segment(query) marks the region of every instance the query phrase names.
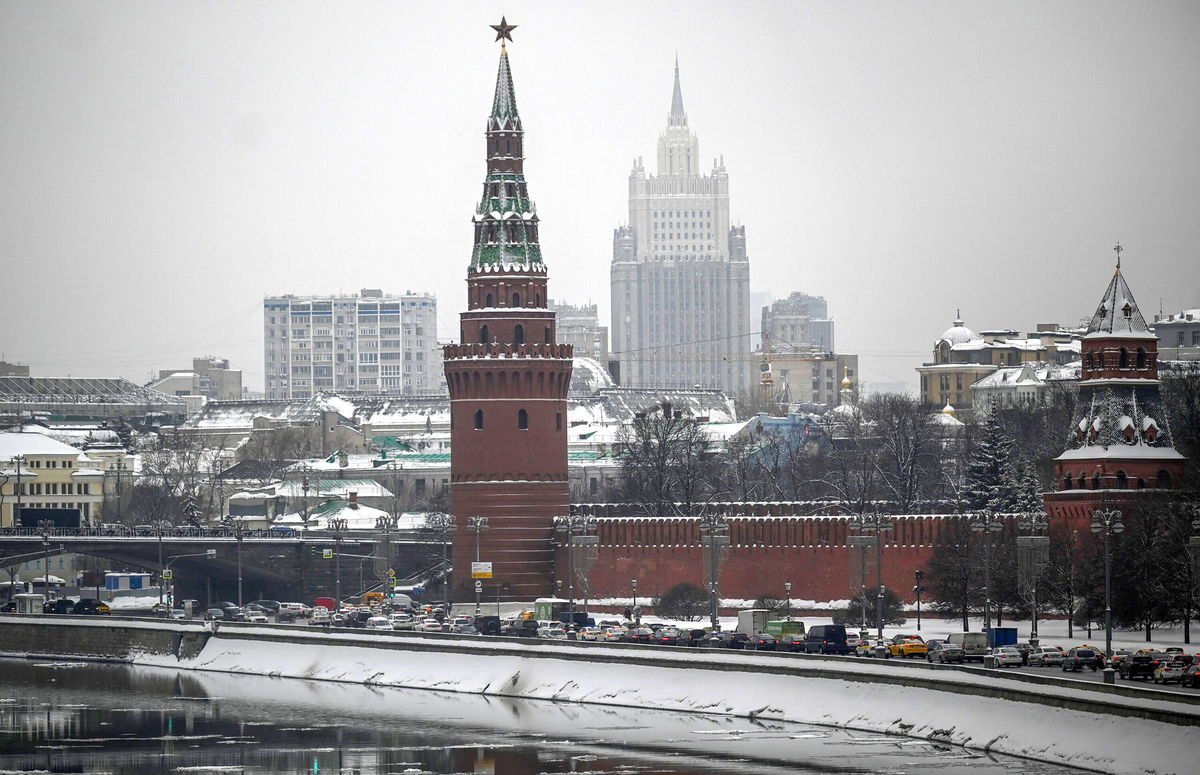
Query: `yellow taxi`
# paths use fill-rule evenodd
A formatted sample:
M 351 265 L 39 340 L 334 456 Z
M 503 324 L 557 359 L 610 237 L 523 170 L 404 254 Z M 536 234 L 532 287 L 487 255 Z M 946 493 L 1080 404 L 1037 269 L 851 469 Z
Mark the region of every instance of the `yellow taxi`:
M 890 655 L 894 657 L 906 657 L 925 658 L 928 651 L 927 646 L 919 635 L 911 634 L 901 634 L 893 637 L 889 645 Z

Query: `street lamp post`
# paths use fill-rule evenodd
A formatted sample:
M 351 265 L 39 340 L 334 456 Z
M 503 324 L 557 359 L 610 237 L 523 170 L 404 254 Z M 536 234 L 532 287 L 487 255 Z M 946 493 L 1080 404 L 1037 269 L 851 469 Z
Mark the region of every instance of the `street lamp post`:
M 434 512 L 426 515 L 426 528 L 438 536 L 441 547 L 441 563 L 443 583 L 443 604 L 448 617 L 451 612 L 451 590 L 452 582 L 447 555 L 448 538 L 452 535 L 456 525 L 454 515 L 438 512 Z
M 475 563 L 481 562 L 480 546 L 481 542 L 481 532 L 485 530 L 489 529 L 488 518 L 481 516 L 475 516 L 467 518 L 467 527 L 475 532 Z M 477 582 L 475 589 L 475 616 L 479 618 L 481 611 L 481 603 L 482 585 Z
M 1040 641 L 1038 633 L 1038 580 L 1043 570 L 1049 561 L 1049 537 L 1043 534 L 1049 525 L 1044 512 L 1033 511 L 1024 515 L 1018 527 L 1030 531 L 1030 535 L 1017 537 L 1019 574 L 1021 586 L 1029 591 L 1032 618 L 1030 640 L 1031 645 L 1036 647 Z
M 340 549 L 344 534 L 349 524 L 345 518 L 330 518 L 327 523 L 329 531 L 334 534 L 335 546 L 335 616 L 341 609 L 340 564 Z
M 922 583 L 924 576 L 924 571 L 917 569 L 914 573 L 915 583 L 913 589 L 916 601 L 916 628 L 919 633 L 921 630 L 921 595 L 924 590 Z
M 877 589 L 876 596 L 877 638 L 882 640 L 883 636 L 885 588 L 883 583 L 882 568 L 882 533 L 893 529 L 894 525 L 886 519 L 885 515 L 879 512 L 873 512 L 859 515 L 847 526 L 862 533 L 874 536 L 874 540 L 876 552 L 876 573 Z
M 790 607 L 791 599 L 791 593 L 792 585 L 790 581 L 784 581 L 785 596 L 786 618 L 789 622 L 791 619 Z
M 38 524 L 41 534 L 43 549 L 45 553 L 43 581 L 46 598 L 49 599 L 50 584 L 49 580 L 50 558 L 50 531 L 57 526 L 52 520 L 39 520 Z
M 575 623 L 574 594 L 574 579 L 575 575 L 574 564 L 576 537 L 593 532 L 599 526 L 596 518 L 589 515 L 575 514 L 571 514 L 556 518 L 556 531 L 565 534 L 565 544 L 567 548 L 568 562 L 568 606 L 569 620 L 571 625 Z
M 244 538 L 245 527 L 242 521 L 233 517 L 233 515 L 228 515 L 221 520 L 226 529 L 232 530 L 236 545 L 237 569 L 238 601 L 239 609 L 243 604 L 243 584 L 242 561 L 242 542 Z
M 1192 535 L 1188 538 L 1189 570 L 1189 587 L 1187 593 L 1187 608 L 1185 614 L 1184 643 L 1191 644 L 1190 622 L 1194 612 L 1197 593 L 1197 583 L 1200 578 L 1200 535 L 1196 535 L 1200 532 L 1200 505 L 1193 505 L 1191 509 L 1193 517 L 1191 524 Z
M 15 510 L 13 517 L 13 525 L 20 527 L 24 526 L 22 515 L 22 491 L 23 487 L 21 479 L 22 475 L 22 468 L 27 459 L 22 455 L 15 455 L 12 460 L 16 467 Z
M 1124 531 L 1124 525 L 1122 521 L 1123 514 L 1118 508 L 1100 509 L 1093 511 L 1093 520 L 1090 527 L 1092 532 L 1101 534 L 1103 540 L 1105 567 L 1105 623 L 1106 641 L 1105 654 L 1106 660 L 1110 660 L 1112 655 L 1111 639 L 1112 633 L 1111 610 L 1111 567 L 1110 538 L 1114 535 L 1118 535 Z
M 709 549 L 709 567 L 710 581 L 709 585 L 710 599 L 710 625 L 713 632 L 719 631 L 719 555 L 722 548 L 730 546 L 728 518 L 720 514 L 704 514 L 700 519 L 699 526 L 702 544 Z
M 637 596 L 638 580 L 634 578 L 631 579 L 632 597 L 632 605 L 631 612 L 636 620 L 638 617 L 637 606 Z
M 985 576 L 984 629 L 989 631 L 991 627 L 991 608 L 992 604 L 991 593 L 991 534 L 1003 530 L 1003 524 L 996 513 L 985 509 L 977 514 L 971 521 L 971 530 L 975 532 L 983 532 L 985 556 L 984 570 Z

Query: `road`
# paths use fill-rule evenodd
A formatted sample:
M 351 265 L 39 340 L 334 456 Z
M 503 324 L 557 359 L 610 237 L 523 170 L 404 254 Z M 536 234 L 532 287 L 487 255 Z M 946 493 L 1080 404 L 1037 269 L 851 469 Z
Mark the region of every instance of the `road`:
M 1094 683 L 1103 683 L 1103 675 L 1101 671 L 1083 670 L 1079 672 L 1064 672 L 1058 667 L 1023 667 L 1019 668 L 998 668 L 998 670 L 1016 671 L 1030 674 L 1051 676 L 1068 680 L 1076 680 Z M 1130 679 L 1122 680 L 1118 674 L 1115 678 L 1115 683 L 1139 688 L 1189 694 L 1196 694 L 1200 693 L 1198 689 L 1182 687 L 1176 684 L 1155 685 L 1150 678 L 1142 679 Z

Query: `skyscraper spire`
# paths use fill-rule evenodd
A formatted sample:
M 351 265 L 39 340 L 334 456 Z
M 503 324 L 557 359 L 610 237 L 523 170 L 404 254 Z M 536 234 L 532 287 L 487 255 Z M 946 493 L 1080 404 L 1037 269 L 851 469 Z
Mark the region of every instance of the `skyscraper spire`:
M 669 117 L 669 126 L 687 126 L 687 119 L 683 104 L 683 100 L 681 90 L 678 57 L 676 54 L 674 77 L 674 84 L 671 111 Z

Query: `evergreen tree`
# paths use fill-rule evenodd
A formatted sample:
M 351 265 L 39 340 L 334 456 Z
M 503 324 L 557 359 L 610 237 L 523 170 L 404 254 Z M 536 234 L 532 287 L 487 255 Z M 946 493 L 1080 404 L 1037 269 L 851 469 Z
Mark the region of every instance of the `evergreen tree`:
M 1003 429 L 997 412 L 992 412 L 987 418 L 981 432 L 967 468 L 965 479 L 965 498 L 967 507 L 973 511 L 988 509 L 1001 512 L 1014 510 L 1017 490 L 1013 456 L 1013 441 Z

